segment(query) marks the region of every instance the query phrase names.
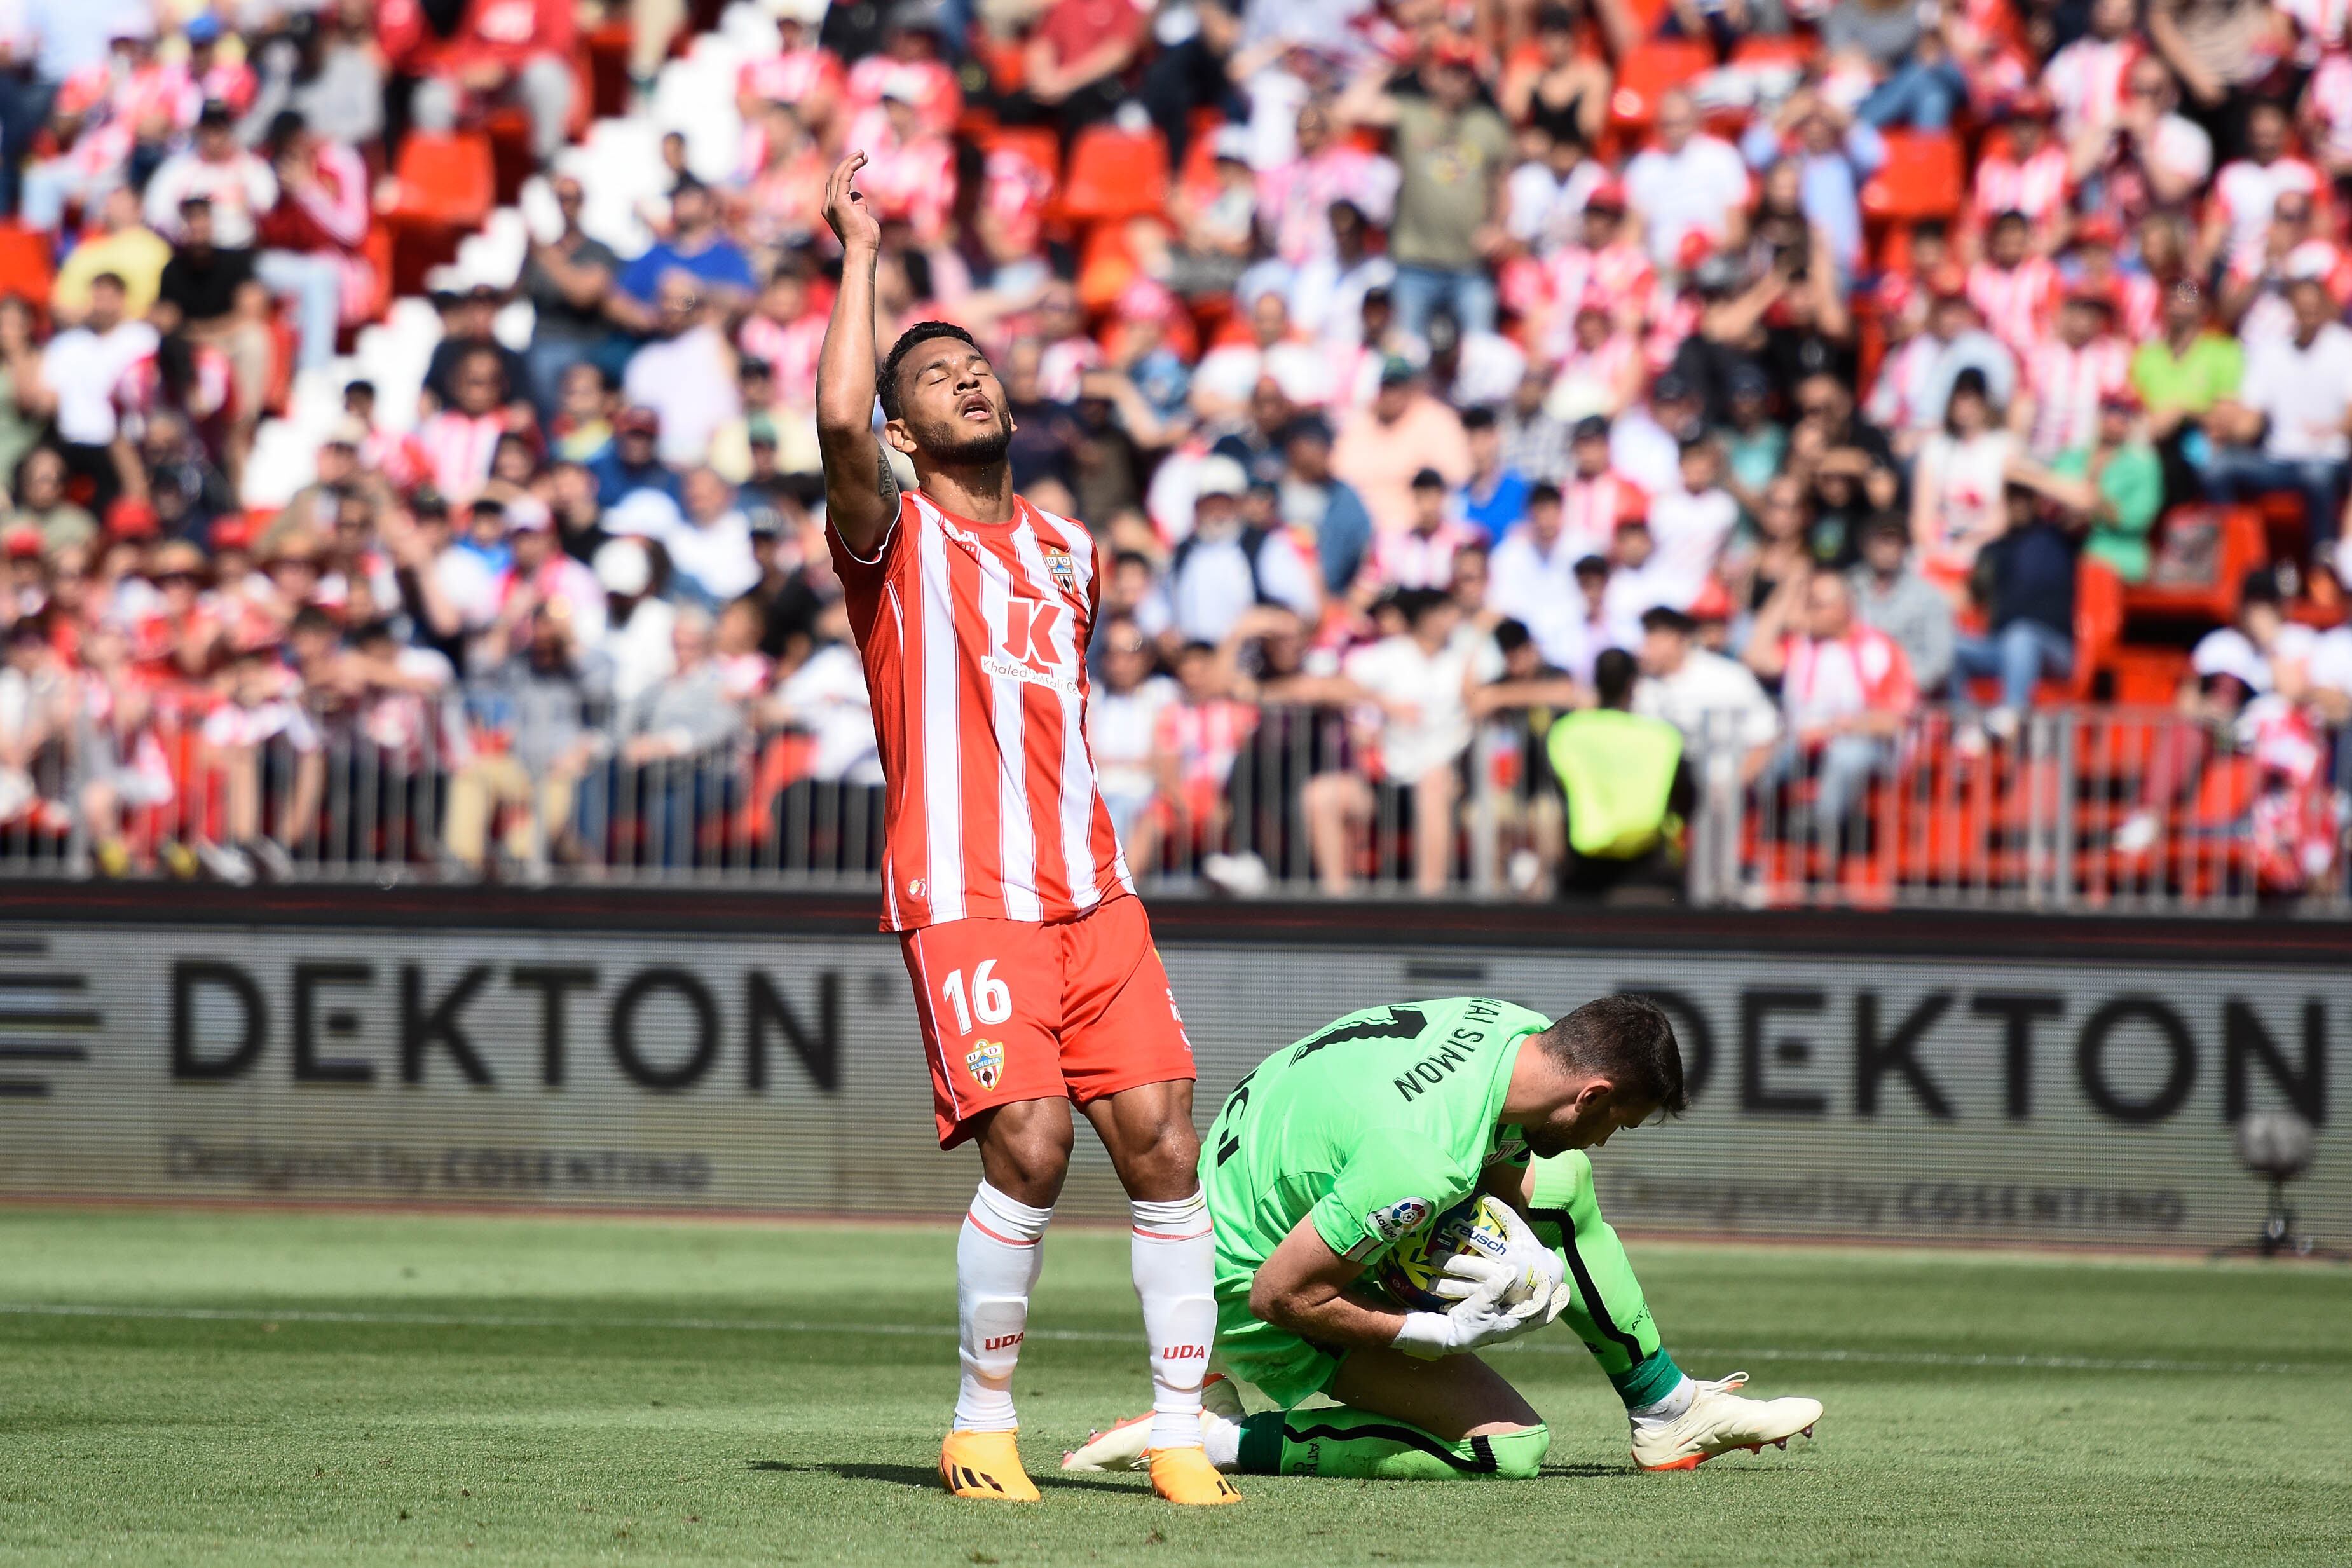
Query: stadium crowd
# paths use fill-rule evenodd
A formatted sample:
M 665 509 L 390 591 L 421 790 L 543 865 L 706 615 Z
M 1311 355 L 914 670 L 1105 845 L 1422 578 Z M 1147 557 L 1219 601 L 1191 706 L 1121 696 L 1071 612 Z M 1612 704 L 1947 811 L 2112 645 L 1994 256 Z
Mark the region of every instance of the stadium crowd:
M 825 172 L 850 148 L 884 229 L 881 340 L 926 318 L 963 323 L 990 349 L 1014 410 L 1017 487 L 1096 532 L 1107 568 L 1093 666 L 1093 745 L 1132 864 L 1263 886 L 1265 862 L 1342 892 L 1382 857 L 1425 892 L 1459 880 L 1465 793 L 1503 778 L 1522 808 L 1508 876 L 1524 892 L 1570 884 L 1622 826 L 1647 849 L 1667 808 L 1621 824 L 1558 715 L 1631 712 L 1738 761 L 1738 787 L 1800 802 L 1830 853 L 1927 703 L 1957 704 L 1958 754 L 1998 758 L 2035 703 L 2077 696 L 2082 580 L 2183 582 L 2215 570 L 2214 505 L 2262 501 L 2288 546 L 2231 593 L 2238 621 L 2197 641 L 2169 730 L 2113 844 L 2145 852 L 2217 746 L 2251 743 L 2275 781 L 2272 845 L 2309 876 L 2336 838 L 2326 728 L 2352 717 L 2352 630 L 2331 630 L 2352 435 L 2352 256 L 2342 246 L 2352 153 L 2352 11 L 2332 0 L 766 0 L 739 85 L 741 156 L 724 179 L 698 178 L 677 137 L 649 249 L 628 256 L 583 225 L 594 172 L 556 160 L 588 110 L 583 26 L 626 20 L 637 115 L 673 40 L 710 16 L 667 0 L 583 14 L 568 0 L 11 0 L 0 5 L 0 192 L 56 274 L 47 297 L 0 298 L 0 463 L 10 476 L 0 678 L 0 816 L 16 835 L 73 835 L 103 868 L 284 875 L 330 841 L 474 873 L 565 858 L 706 863 L 724 821 L 786 863 L 870 865 L 879 769 L 823 529 L 811 400 L 838 252 L 817 211 Z M 256 429 L 293 377 L 329 377 L 392 283 L 369 241 L 404 138 L 461 133 L 517 109 L 562 220 L 535 234 L 520 277 L 437 293 L 442 329 L 414 418 L 354 380 L 309 485 L 281 507 L 245 504 Z

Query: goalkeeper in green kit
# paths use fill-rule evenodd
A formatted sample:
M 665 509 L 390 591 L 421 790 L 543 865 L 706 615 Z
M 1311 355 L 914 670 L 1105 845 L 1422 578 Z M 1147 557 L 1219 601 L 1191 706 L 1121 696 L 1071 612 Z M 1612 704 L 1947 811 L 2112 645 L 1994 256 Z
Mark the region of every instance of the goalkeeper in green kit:
M 1224 1471 L 1391 1479 L 1532 1478 L 1549 1446 L 1549 1430 L 1520 1394 L 1475 1353 L 1563 1320 L 1591 1350 L 1629 1410 L 1633 1459 L 1643 1469 L 1685 1469 L 1725 1451 L 1784 1442 L 1820 1419 L 1818 1401 L 1743 1397 L 1744 1374 L 1714 1383 L 1686 1377 L 1666 1353 L 1620 1242 L 1598 1211 L 1587 1155 L 1615 1133 L 1685 1107 L 1682 1064 L 1670 1020 L 1646 998 L 1614 995 L 1588 1003 L 1556 1022 L 1501 1000 L 1459 997 L 1357 1011 L 1266 1059 L 1233 1091 L 1203 1141 L 1200 1170 L 1215 1238 L 1218 1343 L 1232 1370 L 1273 1398 L 1277 1407 L 1245 1415 L 1232 1382 L 1213 1377 L 1206 1391 L 1207 1456 Z M 1480 1192 L 1503 1200 L 1501 1257 L 1464 1248 L 1433 1281 L 1448 1311 L 1405 1311 L 1378 1293 L 1370 1278 L 1393 1248 L 1456 1205 Z M 1149 1416 L 1102 1431 L 1065 1458 L 1066 1469 L 1127 1469 L 1144 1462 Z M 1320 1395 L 1337 1406 L 1300 1406 Z

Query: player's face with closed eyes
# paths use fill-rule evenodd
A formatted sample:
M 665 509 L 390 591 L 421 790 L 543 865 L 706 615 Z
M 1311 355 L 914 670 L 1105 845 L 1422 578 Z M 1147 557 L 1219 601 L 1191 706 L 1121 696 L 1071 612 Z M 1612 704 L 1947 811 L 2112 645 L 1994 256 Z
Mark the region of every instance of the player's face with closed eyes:
M 959 340 L 941 338 L 919 345 L 901 366 L 901 418 L 895 423 L 907 434 L 900 449 L 939 463 L 988 463 L 1002 459 L 1014 428 L 1007 395 L 984 352 Z

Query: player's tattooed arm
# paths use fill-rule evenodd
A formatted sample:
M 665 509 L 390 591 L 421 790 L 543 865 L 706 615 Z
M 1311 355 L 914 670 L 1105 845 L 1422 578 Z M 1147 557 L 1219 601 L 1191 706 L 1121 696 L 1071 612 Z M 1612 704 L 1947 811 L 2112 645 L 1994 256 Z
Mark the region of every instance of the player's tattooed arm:
M 854 556 L 865 560 L 877 557 L 898 512 L 897 488 L 873 427 L 877 376 L 875 285 L 879 240 L 878 224 L 854 180 L 866 161 L 863 153 L 852 153 L 833 169 L 824 195 L 824 215 L 844 246 L 843 274 L 817 365 L 815 410 L 829 524 Z

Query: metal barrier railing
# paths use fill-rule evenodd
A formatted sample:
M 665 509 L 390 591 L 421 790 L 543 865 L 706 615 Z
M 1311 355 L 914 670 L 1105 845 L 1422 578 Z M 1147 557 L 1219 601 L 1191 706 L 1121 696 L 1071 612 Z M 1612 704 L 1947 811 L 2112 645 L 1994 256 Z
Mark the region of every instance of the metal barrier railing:
M 2166 710 L 2038 709 L 1994 729 L 1962 710 L 1927 709 L 1885 734 L 1744 747 L 1730 721 L 1704 725 L 1685 749 L 1693 804 L 1676 846 L 1633 867 L 1578 861 L 1566 852 L 1567 807 L 1542 758 L 1549 713 L 1490 715 L 1455 760 L 1408 783 L 1383 769 L 1376 716 L 1270 704 L 1238 721 L 1176 727 L 1173 749 L 1097 757 L 1105 792 L 1139 884 L 1159 894 L 1669 898 L 1716 906 L 1908 905 L 2160 913 L 2240 913 L 2287 904 L 2300 913 L 2345 914 L 2345 790 L 2352 777 L 2352 736 L 2205 722 Z M 223 880 L 681 883 L 858 890 L 874 886 L 882 852 L 883 793 L 870 755 L 815 771 L 827 749 L 802 730 L 738 728 L 698 746 L 641 733 L 602 709 L 518 718 L 493 693 L 433 703 L 419 698 L 310 716 L 284 707 L 163 709 L 128 738 L 87 716 L 0 770 L 0 875 L 210 876 Z

